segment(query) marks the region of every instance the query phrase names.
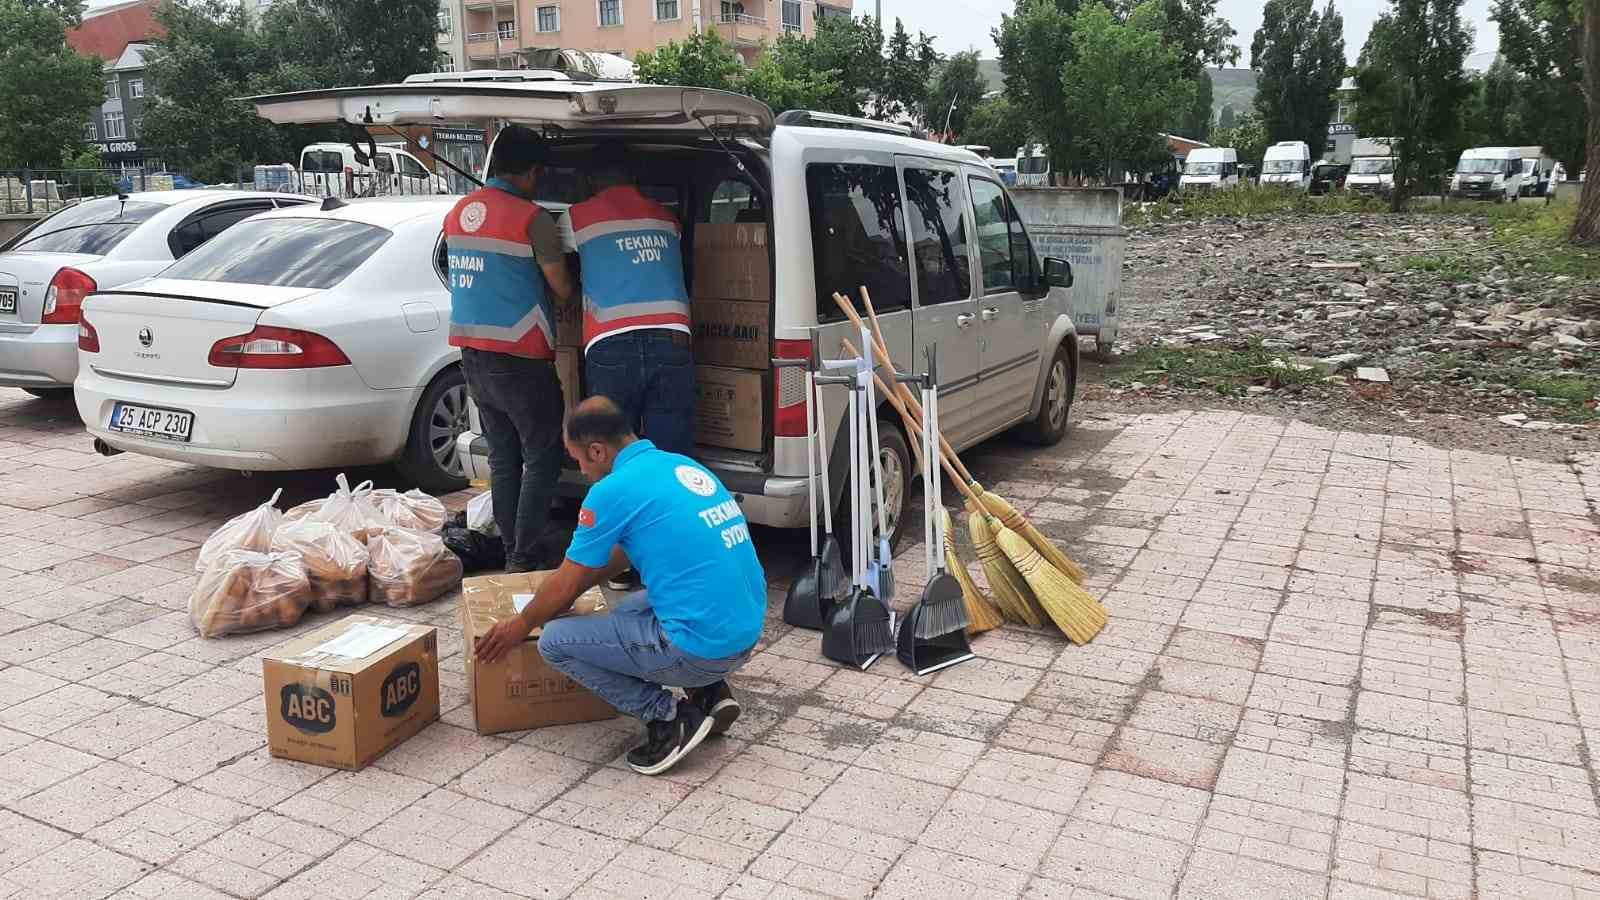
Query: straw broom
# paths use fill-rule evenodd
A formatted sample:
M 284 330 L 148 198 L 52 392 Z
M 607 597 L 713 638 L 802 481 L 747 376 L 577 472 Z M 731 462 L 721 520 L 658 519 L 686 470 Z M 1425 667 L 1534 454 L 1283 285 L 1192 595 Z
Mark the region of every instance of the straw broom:
M 1086 577 L 1085 570 L 1072 560 L 1007 501 L 1000 496 L 986 490 L 975 479 L 941 435 L 940 440 L 945 452 L 955 463 L 966 482 L 980 498 L 984 508 L 1007 527 L 1022 536 L 1048 561 L 1075 582 L 1082 584 Z M 885 360 L 890 359 L 867 288 L 862 286 L 862 300 L 867 311 L 876 351 Z M 835 292 L 835 302 L 858 328 L 869 324 L 863 322 L 847 298 Z M 920 421 L 922 412 L 919 404 L 904 385 L 895 384 L 902 392 L 901 397 Z
M 997 607 L 1007 620 L 1018 622 L 1037 628 L 1043 626 L 1044 618 L 1026 580 L 1020 575 L 995 543 L 994 535 L 1005 527 L 985 511 L 970 487 L 961 481 L 947 454 L 941 453 L 940 460 L 952 481 L 967 497 L 969 531 L 993 593 Z M 873 377 L 879 391 L 901 416 L 908 431 L 919 431 L 918 421 L 914 420 L 899 396 L 888 387 L 875 371 Z M 861 356 L 847 338 L 840 342 L 846 353 L 852 356 Z
M 974 581 L 958 554 L 953 535 L 954 522 L 948 510 L 941 510 L 943 533 L 943 549 L 946 566 L 960 584 L 969 617 L 968 635 L 976 635 L 996 628 L 1003 624 L 1003 619 L 990 598 L 985 595 Z
M 1076 583 L 1067 578 L 1037 553 L 1027 541 L 1008 529 L 1002 529 L 997 536 L 998 543 L 1042 601 L 1049 616 L 1072 642 L 1081 645 L 1093 639 L 1108 622 L 1105 608 Z

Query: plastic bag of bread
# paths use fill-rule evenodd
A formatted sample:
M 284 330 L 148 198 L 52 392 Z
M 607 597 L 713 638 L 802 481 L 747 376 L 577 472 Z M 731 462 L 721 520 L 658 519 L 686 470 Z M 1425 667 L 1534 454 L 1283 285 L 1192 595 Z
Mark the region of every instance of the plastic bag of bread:
M 369 529 L 387 527 L 387 524 L 372 501 L 372 483 L 368 480 L 351 489 L 345 475 L 341 474 L 336 476 L 337 490 L 324 499 L 310 501 L 291 509 L 285 516 L 285 521 L 309 521 L 329 523 L 360 542 L 367 541 Z
M 190 619 L 201 636 L 208 638 L 292 626 L 300 620 L 311 602 L 310 587 L 301 557 L 295 553 L 266 553 L 234 549 L 223 552 L 201 576 L 190 599 Z
M 438 532 L 449 516 L 442 502 L 427 493 L 414 489 L 401 493 L 391 489 L 372 490 L 371 499 L 387 524 L 394 527 L 429 532 Z
M 388 529 L 371 537 L 368 541 L 370 601 L 398 607 L 429 602 L 459 587 L 463 573 L 462 562 L 445 547 L 443 540 L 438 534 L 401 529 Z
M 341 605 L 357 605 L 367 602 L 368 586 L 367 580 L 368 552 L 364 544 L 329 523 L 303 520 L 283 523 L 274 534 L 271 547 L 274 553 L 297 553 L 301 556 L 309 584 L 311 607 L 319 612 L 329 612 Z
M 279 488 L 266 503 L 231 519 L 218 528 L 202 545 L 195 566 L 197 572 L 205 572 L 213 561 L 229 550 L 238 549 L 260 552 L 267 552 L 276 529 L 284 519 L 284 515 L 275 506 L 282 492 Z

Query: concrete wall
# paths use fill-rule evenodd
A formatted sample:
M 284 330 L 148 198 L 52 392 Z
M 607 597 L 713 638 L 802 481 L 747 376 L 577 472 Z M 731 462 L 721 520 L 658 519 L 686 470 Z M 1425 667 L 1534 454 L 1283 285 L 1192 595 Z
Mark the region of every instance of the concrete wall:
M 42 217 L 41 215 L 14 214 L 16 215 L 0 215 L 0 244 L 4 243 Z

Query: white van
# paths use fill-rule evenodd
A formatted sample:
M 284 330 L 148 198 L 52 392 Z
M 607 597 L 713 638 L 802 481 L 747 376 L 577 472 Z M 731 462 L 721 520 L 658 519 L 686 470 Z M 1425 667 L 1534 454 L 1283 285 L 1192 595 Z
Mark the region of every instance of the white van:
M 581 169 L 600 138 L 627 140 L 639 165 L 642 190 L 675 211 L 684 225 L 685 264 L 694 285 L 696 235 L 709 224 L 764 226 L 768 306 L 762 347 L 750 354 L 752 368 L 701 370 L 700 385 L 717 376 L 740 382 L 735 395 L 706 393 L 701 403 L 733 412 L 752 434 L 751 449 L 729 449 L 700 439 L 694 452 L 734 494 L 751 521 L 768 526 L 802 527 L 808 522 L 803 372 L 753 365 L 767 358 L 841 358 L 841 339 L 860 340 L 831 299 L 836 290 L 858 298 L 864 283 L 872 294 L 893 360 L 901 371 L 923 371 L 925 349 L 937 346 L 944 435 L 959 449 L 1015 428 L 1026 438 L 1050 445 L 1064 437 L 1078 371 L 1078 339 L 1070 314 L 1071 267 L 1065 260 L 1039 258 L 1004 185 L 991 167 L 966 151 L 911 137 L 907 128 L 828 114 L 792 110 L 778 117 L 753 98 L 712 90 L 674 86 L 546 81 L 508 82 L 353 87 L 254 98 L 257 113 L 277 124 L 326 124 L 367 114 L 399 127 L 443 118 L 451 122 L 507 121 L 554 134 L 551 166 Z M 884 477 L 891 531 L 898 531 L 916 468 L 899 416 L 882 407 Z M 832 495 L 843 503 L 847 455 L 841 431 L 845 396 L 836 388 L 826 401 L 824 430 Z M 475 430 L 461 437 L 464 463 L 471 478 L 487 473 L 487 448 Z M 563 475 L 563 489 L 578 497 L 585 489 L 577 471 Z
M 1303 141 L 1286 141 L 1273 144 L 1265 152 L 1260 179 L 1261 185 L 1273 185 L 1302 192 L 1309 188 L 1311 176 L 1311 155 L 1309 145 Z
M 1545 196 L 1549 193 L 1553 171 L 1558 163 L 1540 146 L 1525 146 L 1520 148 L 1522 159 L 1522 178 L 1519 188 L 1519 196 L 1531 197 L 1536 196 Z
M 1232 188 L 1239 183 L 1237 149 L 1229 147 L 1204 147 L 1190 150 L 1185 159 L 1183 171 L 1179 181 L 1179 190 L 1202 190 Z
M 1523 180 L 1522 149 L 1515 147 L 1482 147 L 1468 149 L 1462 153 L 1450 183 L 1450 196 L 1456 198 L 1479 199 L 1492 199 L 1498 202 L 1515 199 L 1519 194 Z
M 1392 140 L 1387 138 L 1357 138 L 1352 145 L 1352 158 L 1346 181 L 1346 190 L 1359 195 L 1389 197 L 1394 189 L 1395 160 L 1392 149 Z
M 1044 144 L 1032 143 L 1018 148 L 1015 159 L 1015 185 L 1020 186 L 1049 186 L 1051 170 L 1048 154 Z
M 324 141 L 303 147 L 300 159 L 301 191 L 310 194 L 348 198 L 366 196 L 421 195 L 450 193 L 445 178 L 432 172 L 401 145 L 372 143 L 358 145 Z

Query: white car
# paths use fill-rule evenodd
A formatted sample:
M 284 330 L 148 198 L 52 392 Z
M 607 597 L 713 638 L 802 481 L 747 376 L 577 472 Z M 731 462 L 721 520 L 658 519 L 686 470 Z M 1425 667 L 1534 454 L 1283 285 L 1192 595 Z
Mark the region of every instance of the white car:
M 150 276 L 244 218 L 275 208 L 303 204 L 308 199 L 258 192 L 193 190 L 144 192 L 94 199 L 72 205 L 42 220 L 0 249 L 0 386 L 19 387 L 39 397 L 70 389 L 77 372 L 77 326 L 80 306 L 87 294 Z
M 395 462 L 409 480 L 428 491 L 443 492 L 465 486 L 456 440 L 468 427 L 467 398 L 457 350 L 447 345 L 450 302 L 441 264 L 443 219 L 457 197 L 413 197 L 339 201 L 263 214 L 232 229 L 150 280 L 92 296 L 84 305 L 79 337 L 80 371 L 75 387 L 78 411 L 101 452 L 126 451 L 200 465 L 245 471 L 300 470 Z

